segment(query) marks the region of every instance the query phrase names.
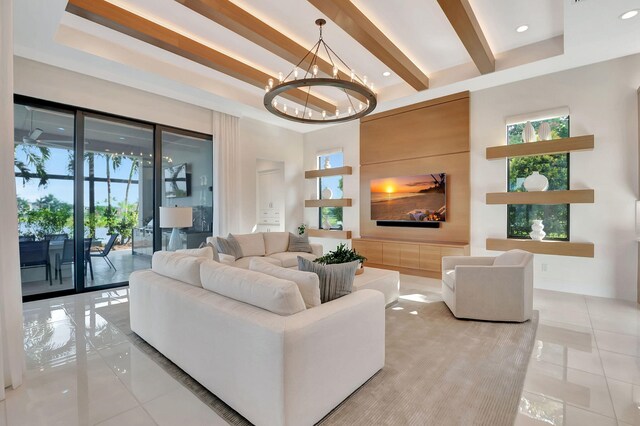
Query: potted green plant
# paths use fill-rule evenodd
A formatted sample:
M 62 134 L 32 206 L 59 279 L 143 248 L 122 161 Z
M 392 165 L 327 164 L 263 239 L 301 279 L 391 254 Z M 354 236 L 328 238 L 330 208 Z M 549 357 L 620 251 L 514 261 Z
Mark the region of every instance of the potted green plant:
M 303 223 L 299 225 L 297 229 L 298 235 L 301 236 L 305 234 L 306 230 L 306 225 Z
M 359 261 L 359 267 L 356 271 L 356 275 L 363 273 L 364 269 L 363 263 L 367 260 L 367 258 L 357 253 L 355 249 L 349 249 L 343 242 L 337 246 L 336 250 L 331 251 L 324 255 L 315 259 L 314 262 L 324 265 L 346 263 L 354 261 Z

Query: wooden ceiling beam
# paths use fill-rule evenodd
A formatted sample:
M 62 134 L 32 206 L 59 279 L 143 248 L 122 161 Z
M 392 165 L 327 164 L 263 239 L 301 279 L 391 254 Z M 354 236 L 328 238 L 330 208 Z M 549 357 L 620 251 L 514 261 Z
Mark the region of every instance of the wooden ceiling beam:
M 165 50 L 213 69 L 262 89 L 264 88 L 269 78 L 278 79 L 240 61 L 163 26 L 103 0 L 69 0 L 66 11 Z M 309 95 L 302 89 L 295 89 L 282 96 L 292 101 L 304 105 L 308 99 L 308 106 L 318 111 L 334 111 L 336 107 L 331 103 L 315 96 Z
M 493 54 L 468 0 L 437 0 L 440 6 L 480 72 L 484 74 L 490 73 L 495 71 L 495 59 Z
M 377 27 L 349 0 L 307 0 L 320 11 L 339 26 L 352 37 L 387 66 L 401 78 L 415 89 L 419 91 L 427 89 L 429 85 L 429 78 Z

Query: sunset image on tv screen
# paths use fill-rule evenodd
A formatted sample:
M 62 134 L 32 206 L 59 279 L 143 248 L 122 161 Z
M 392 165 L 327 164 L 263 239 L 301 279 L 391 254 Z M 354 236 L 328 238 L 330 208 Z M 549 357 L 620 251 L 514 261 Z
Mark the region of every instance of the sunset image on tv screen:
M 382 221 L 407 221 L 428 222 L 432 221 L 439 222 L 446 220 L 446 176 L 443 172 L 438 174 L 430 174 L 378 179 L 372 180 L 370 185 L 371 193 L 371 220 Z

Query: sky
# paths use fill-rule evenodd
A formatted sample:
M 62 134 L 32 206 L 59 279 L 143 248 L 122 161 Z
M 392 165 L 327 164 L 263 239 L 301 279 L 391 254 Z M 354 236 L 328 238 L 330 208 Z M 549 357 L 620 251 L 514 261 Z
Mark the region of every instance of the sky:
M 321 191 L 326 187 L 332 190 L 332 198 L 337 199 L 343 197 L 343 193 L 338 187 L 341 176 L 333 176 L 329 177 L 321 178 L 321 184 L 322 188 L 320 188 Z M 332 168 L 340 167 L 344 166 L 344 156 L 342 152 L 338 152 L 323 156 L 319 156 L 319 169 L 324 169 L 324 158 L 329 157 L 330 164 Z
M 58 180 L 50 179 L 47 187 L 38 187 L 39 180 L 35 178 L 24 184 L 22 178 L 16 178 L 16 188 L 18 196 L 32 202 L 48 194 L 52 194 L 61 201 L 72 204 L 74 201 L 73 180 Z M 50 157 L 44 166 L 48 174 L 69 175 L 67 168 L 69 162 L 68 151 L 63 149 L 56 149 L 52 148 Z M 124 158 L 118 171 L 111 170 L 111 178 L 128 179 L 131 164 L 131 160 Z M 97 182 L 95 186 L 95 196 L 96 204 L 106 205 L 107 195 L 107 183 Z M 126 183 L 111 183 L 111 189 L 112 197 L 119 201 L 125 200 Z M 94 165 L 94 172 L 96 177 L 106 177 L 106 160 L 102 157 L 96 157 Z M 136 184 L 132 184 L 129 193 L 129 203 L 137 203 L 138 195 L 138 189 Z M 16 150 L 16 159 L 26 162 L 25 152 L 19 146 Z M 85 190 L 85 206 L 88 206 L 88 195 Z M 88 164 L 85 160 L 85 177 L 88 173 Z M 138 177 L 137 172 L 134 176 L 135 181 Z M 85 182 L 86 189 L 89 182 Z
M 427 189 L 436 185 L 431 175 L 415 175 L 413 176 L 396 177 L 392 178 L 376 179 L 371 181 L 371 192 L 386 193 L 416 193 L 423 189 Z

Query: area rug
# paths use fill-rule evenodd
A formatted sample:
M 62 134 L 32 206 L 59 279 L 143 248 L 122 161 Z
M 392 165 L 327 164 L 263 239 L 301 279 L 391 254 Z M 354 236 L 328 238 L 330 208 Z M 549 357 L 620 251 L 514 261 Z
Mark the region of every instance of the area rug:
M 515 419 L 538 323 L 537 311 L 532 320 L 521 324 L 460 320 L 454 317 L 436 293 L 410 293 L 402 295 L 398 304 L 386 310 L 386 358 L 385 367 L 318 423 L 322 425 L 473 425 L 511 426 Z M 250 423 L 130 330 L 128 303 L 99 309 L 100 314 L 126 334 L 132 342 L 231 425 L 245 425 Z

